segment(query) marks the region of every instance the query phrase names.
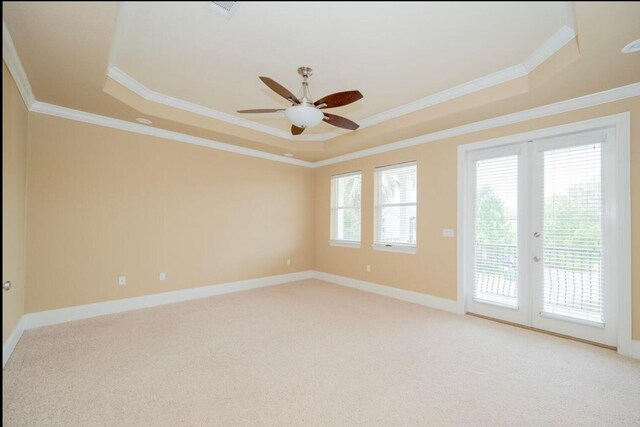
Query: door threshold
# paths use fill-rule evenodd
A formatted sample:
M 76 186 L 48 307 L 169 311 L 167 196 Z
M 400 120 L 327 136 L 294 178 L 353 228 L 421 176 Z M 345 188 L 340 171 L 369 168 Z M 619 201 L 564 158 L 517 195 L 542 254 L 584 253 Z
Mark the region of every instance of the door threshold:
M 603 344 L 579 338 L 567 335 L 565 335 L 545 330 L 523 325 L 516 323 L 502 320 L 474 313 L 468 312 L 467 311 L 466 315 L 468 315 L 492 321 L 509 325 L 536 332 L 542 333 L 553 336 L 571 340 L 583 343 L 592 345 L 613 351 L 617 351 L 617 347 Z

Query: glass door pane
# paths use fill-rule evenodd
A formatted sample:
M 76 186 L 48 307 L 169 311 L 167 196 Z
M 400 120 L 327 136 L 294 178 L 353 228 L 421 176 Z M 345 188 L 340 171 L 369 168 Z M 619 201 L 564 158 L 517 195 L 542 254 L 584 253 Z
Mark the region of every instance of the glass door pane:
M 542 156 L 543 168 L 542 191 L 543 197 L 541 218 L 543 222 L 543 237 L 542 314 L 549 314 L 603 324 L 602 218 L 601 143 L 594 143 L 544 151 Z
M 473 300 L 514 307 L 518 307 L 518 169 L 519 155 L 510 155 L 476 161 L 475 192 L 475 238 L 474 245 L 475 259 Z
M 474 151 L 468 154 L 466 167 L 467 177 L 461 183 L 466 186 L 464 204 L 470 208 L 462 218 L 466 233 L 462 243 L 465 262 L 463 279 L 466 291 L 466 308 L 468 312 L 608 345 L 617 344 L 618 290 L 620 280 L 620 242 L 618 201 L 620 192 L 616 165 L 617 155 L 614 129 L 596 129 Z

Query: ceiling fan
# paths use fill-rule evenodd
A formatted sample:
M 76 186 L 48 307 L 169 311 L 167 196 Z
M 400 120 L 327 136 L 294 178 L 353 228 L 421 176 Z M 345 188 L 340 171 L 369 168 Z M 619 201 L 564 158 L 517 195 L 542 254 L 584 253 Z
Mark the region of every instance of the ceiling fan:
M 259 109 L 239 110 L 238 113 L 263 113 L 284 112 L 292 123 L 291 131 L 292 135 L 299 135 L 307 128 L 313 127 L 323 121 L 334 126 L 350 130 L 356 130 L 360 125 L 346 118 L 321 111 L 326 108 L 334 108 L 350 104 L 364 97 L 358 90 L 338 92 L 324 97 L 314 102 L 311 97 L 308 85 L 308 79 L 312 74 L 313 70 L 308 67 L 300 67 L 297 71 L 303 77 L 301 97 L 297 97 L 281 85 L 270 78 L 262 76 L 259 77 L 267 86 L 279 95 L 291 102 L 291 107 L 284 109 Z

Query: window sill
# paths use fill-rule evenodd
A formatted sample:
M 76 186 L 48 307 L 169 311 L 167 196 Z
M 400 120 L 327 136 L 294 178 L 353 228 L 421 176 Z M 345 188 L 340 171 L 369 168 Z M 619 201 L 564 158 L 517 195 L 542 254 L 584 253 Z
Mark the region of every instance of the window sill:
M 330 240 L 329 243 L 330 246 L 342 247 L 353 248 L 360 248 L 362 243 L 358 242 L 344 241 L 336 240 Z
M 391 252 L 411 254 L 416 254 L 418 249 L 414 246 L 393 245 L 389 244 L 373 244 L 372 246 L 374 250 Z

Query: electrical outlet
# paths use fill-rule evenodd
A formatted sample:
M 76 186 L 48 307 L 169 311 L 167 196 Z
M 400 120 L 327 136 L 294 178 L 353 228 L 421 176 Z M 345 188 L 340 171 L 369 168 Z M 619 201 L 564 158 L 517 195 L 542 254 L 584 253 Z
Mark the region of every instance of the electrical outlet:
M 159 280 L 161 281 L 165 281 L 166 279 L 166 274 L 165 272 L 161 272 L 159 275 Z
M 126 276 L 119 276 L 118 279 L 118 283 L 121 287 L 122 286 L 126 285 Z
M 287 265 L 291 265 L 291 260 L 289 257 L 287 260 Z
M 371 267 L 370 265 L 366 265 L 366 270 L 367 272 L 371 272 Z
M 454 237 L 454 230 L 452 229 L 443 229 L 442 232 L 442 236 L 445 237 L 451 238 Z

